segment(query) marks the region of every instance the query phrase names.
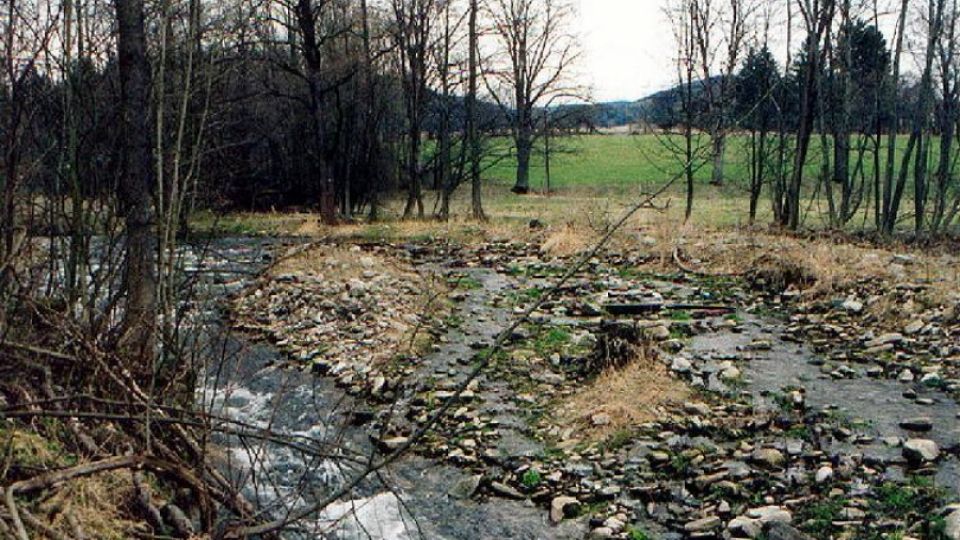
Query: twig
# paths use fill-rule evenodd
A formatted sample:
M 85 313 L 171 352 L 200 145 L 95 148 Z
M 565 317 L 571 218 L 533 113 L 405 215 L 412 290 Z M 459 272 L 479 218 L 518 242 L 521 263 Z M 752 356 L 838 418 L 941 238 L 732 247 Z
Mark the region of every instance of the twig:
M 68 354 L 53 350 L 17 342 L 7 340 L 0 343 L 0 347 L 6 347 L 27 352 L 38 355 L 62 360 L 73 363 L 78 361 L 77 357 Z
M 9 488 L 5 490 L 0 488 L 4 495 L 5 501 L 16 536 L 18 540 L 29 540 L 29 536 L 21 520 L 13 495 L 13 491 Z
M 145 459 L 135 456 L 119 456 L 55 471 L 13 483 L 7 489 L 7 496 L 9 500 L 13 495 L 32 492 L 42 489 L 55 487 L 75 478 L 87 476 L 118 469 L 127 468 L 135 468 L 143 465 Z
M 25 509 L 21 510 L 24 520 L 32 527 L 41 531 L 45 537 L 51 538 L 53 540 L 76 540 L 75 538 L 55 530 L 51 527 L 43 522 Z

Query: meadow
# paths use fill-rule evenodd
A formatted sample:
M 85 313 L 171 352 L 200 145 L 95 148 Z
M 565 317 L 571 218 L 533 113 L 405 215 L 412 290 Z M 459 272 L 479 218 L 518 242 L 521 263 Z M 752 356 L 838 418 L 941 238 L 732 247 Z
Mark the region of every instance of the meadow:
M 684 157 L 674 151 L 684 143 L 679 135 L 628 134 L 606 135 L 594 134 L 569 136 L 551 139 L 551 190 L 586 186 L 602 188 L 653 188 L 682 171 Z M 724 177 L 734 186 L 741 186 L 733 192 L 745 190 L 750 178 L 749 159 L 749 134 L 734 134 L 728 137 Z M 509 143 L 501 138 L 492 142 L 493 153 L 499 157 L 490 159 L 485 176 L 496 182 L 512 182 L 515 177 L 515 161 L 509 153 Z M 814 184 L 824 160 L 823 144 L 832 145 L 832 141 L 815 136 L 811 143 L 808 161 L 805 167 L 807 184 Z M 695 140 L 694 147 L 701 149 L 695 165 L 697 183 L 706 184 L 712 176 L 712 163 L 707 159 L 709 140 L 704 134 Z M 541 147 L 534 155 L 531 166 L 531 188 L 542 191 L 545 187 L 544 155 Z M 864 153 L 863 171 L 869 182 L 874 172 L 873 156 L 869 149 Z M 935 138 L 930 153 L 931 164 L 935 163 L 939 152 L 939 140 Z M 906 144 L 907 136 L 899 136 L 897 143 L 897 158 L 901 157 Z M 883 140 L 880 163 L 882 171 L 886 161 L 886 140 Z M 851 156 L 851 168 L 855 163 L 857 157 L 854 151 Z M 827 160 L 832 159 L 832 147 L 829 147 Z M 792 153 L 794 143 L 791 139 L 788 152 Z M 855 138 L 852 145 L 860 144 Z
M 682 138 L 646 135 L 584 135 L 551 139 L 551 191 L 546 194 L 544 158 L 542 151 L 535 152 L 531 165 L 531 194 L 519 197 L 509 191 L 514 182 L 516 162 L 507 139 L 492 140 L 483 172 L 484 206 L 493 226 L 515 231 L 533 221 L 598 229 L 613 220 L 642 194 L 656 191 L 683 170 L 682 159 L 668 146 L 681 144 Z M 689 226 L 723 228 L 748 225 L 749 136 L 737 133 L 728 139 L 724 186 L 711 186 L 712 164 L 702 158 L 696 170 L 694 210 Z M 470 234 L 473 228 L 468 219 L 470 202 L 468 186 L 460 186 L 452 200 L 452 227 L 399 221 L 406 195 L 398 193 L 384 201 L 381 223 L 367 228 L 363 234 L 390 237 L 426 234 Z M 311 234 L 316 231 L 311 214 L 232 214 L 218 218 L 203 212 L 193 219 L 200 229 L 220 228 L 233 233 Z M 815 229 L 827 227 L 828 203 L 821 193 L 815 193 L 823 160 L 823 141 L 818 136 L 812 142 L 805 178 L 804 226 Z M 641 212 L 638 223 L 655 223 L 676 227 L 683 222 L 685 184 L 679 179 L 655 201 L 660 209 Z M 866 199 L 858 214 L 847 226 L 852 230 L 870 230 L 872 226 L 872 189 L 873 159 L 869 151 L 865 154 L 863 167 L 867 180 Z M 765 187 L 758 205 L 757 226 L 774 222 L 769 189 Z M 902 206 L 904 228 L 909 228 L 912 186 L 908 184 Z M 424 195 L 428 216 L 438 208 L 439 194 L 429 190 Z M 898 137 L 898 159 L 902 154 L 907 137 Z M 936 139 L 931 152 L 931 164 L 935 163 L 938 148 Z M 698 142 L 706 156 L 707 136 L 701 136 Z

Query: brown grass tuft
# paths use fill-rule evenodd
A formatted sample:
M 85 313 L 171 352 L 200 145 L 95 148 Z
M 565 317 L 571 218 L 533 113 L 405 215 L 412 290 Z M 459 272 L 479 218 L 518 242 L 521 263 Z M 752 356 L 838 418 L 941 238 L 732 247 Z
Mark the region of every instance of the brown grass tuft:
M 398 277 L 415 278 L 415 274 L 408 268 L 402 267 L 396 260 L 383 257 L 373 253 L 326 244 L 314 246 L 281 259 L 270 270 L 270 275 L 275 276 L 290 274 L 302 276 L 323 277 L 333 280 L 361 279 L 365 270 L 375 270 L 379 273 L 388 274 Z
M 44 516 L 54 528 L 66 534 L 72 534 L 75 529 L 82 530 L 88 538 L 94 538 L 106 540 L 119 540 L 135 536 L 134 531 L 142 528 L 142 523 L 133 518 L 129 506 L 133 498 L 133 489 L 128 473 L 113 471 L 92 477 L 77 479 L 64 486 L 52 497 L 44 502 L 40 508 L 50 513 Z
M 692 393 L 687 385 L 670 374 L 667 368 L 650 354 L 638 352 L 635 359 L 620 369 L 608 369 L 559 406 L 557 422 L 561 425 L 575 426 L 579 436 L 587 440 L 600 441 L 619 431 L 648 422 L 664 418 L 666 410 L 669 406 L 685 402 Z M 603 413 L 611 417 L 607 425 L 594 425 L 592 417 Z
M 588 229 L 584 227 L 577 227 L 568 223 L 556 229 L 551 230 L 541 246 L 541 252 L 547 255 L 555 257 L 567 257 L 579 254 L 590 248 L 595 242 L 594 234 Z

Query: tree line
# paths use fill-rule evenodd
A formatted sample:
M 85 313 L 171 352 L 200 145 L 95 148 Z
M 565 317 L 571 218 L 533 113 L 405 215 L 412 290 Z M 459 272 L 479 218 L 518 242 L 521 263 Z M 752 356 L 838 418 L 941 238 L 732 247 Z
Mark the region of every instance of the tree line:
M 197 0 L 163 0 L 145 5 L 143 19 L 147 121 L 136 132 L 148 137 L 152 162 L 147 180 L 155 203 L 174 206 L 179 214 L 205 207 L 264 208 L 297 204 L 318 207 L 325 221 L 332 222 L 364 213 L 376 218 L 384 194 L 401 189 L 409 194 L 405 217 L 447 216 L 450 194 L 463 184 L 479 183 L 480 154 L 492 152 L 486 140 L 493 135 L 511 135 L 519 162 L 517 191 L 526 191 L 529 157 L 549 101 L 574 92 L 566 73 L 576 54 L 576 43 L 569 31 L 570 5 L 564 0 L 308 0 L 205 2 Z M 0 23 L 5 38 L 0 54 L 4 61 L 0 98 L 4 175 L 11 204 L 26 191 L 61 199 L 109 194 L 124 168 L 120 157 L 123 56 L 111 6 L 102 0 L 7 0 L 8 9 Z M 441 193 L 430 212 L 424 200 L 424 185 Z M 483 214 L 477 185 L 473 215 Z
M 777 225 L 792 229 L 801 227 L 806 206 L 823 203 L 827 226 L 843 228 L 862 215 L 861 227 L 869 225 L 888 236 L 907 220 L 916 234 L 941 233 L 957 220 L 960 209 L 960 183 L 956 171 L 958 106 L 957 2 L 945 0 L 897 0 L 886 3 L 848 0 L 795 0 L 781 3 L 744 0 L 677 0 L 668 8 L 677 45 L 677 87 L 651 97 L 646 104 L 645 117 L 662 128 L 680 135 L 681 141 L 665 142 L 684 165 L 688 195 L 687 216 L 693 211 L 695 169 L 710 163 L 713 184 L 724 183 L 728 136 L 734 131 L 747 134 L 749 221 L 755 221 L 762 194 L 767 193 Z M 771 44 L 771 34 L 785 35 L 786 56 L 778 61 Z M 880 27 L 893 27 L 890 42 Z

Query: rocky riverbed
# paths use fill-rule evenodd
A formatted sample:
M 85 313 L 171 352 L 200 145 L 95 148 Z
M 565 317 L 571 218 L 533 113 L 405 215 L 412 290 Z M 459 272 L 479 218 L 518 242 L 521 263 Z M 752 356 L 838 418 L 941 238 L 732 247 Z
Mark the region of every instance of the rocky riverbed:
M 243 286 L 234 303 L 234 324 L 270 346 L 263 355 L 242 355 L 230 392 L 214 400 L 224 411 L 329 445 L 345 456 L 363 456 L 399 447 L 447 401 L 457 399 L 439 425 L 384 477 L 357 490 L 355 499 L 318 515 L 314 533 L 385 538 L 561 538 L 960 538 L 960 514 L 954 504 L 960 484 L 957 369 L 960 364 L 957 297 L 929 294 L 942 283 L 864 279 L 812 297 L 804 291 L 817 276 L 759 270 L 740 277 L 697 276 L 665 269 L 642 254 L 607 253 L 596 258 L 513 332 L 503 350 L 491 351 L 496 334 L 533 302 L 539 301 L 571 261 L 546 256 L 537 245 L 502 241 L 459 246 L 442 243 L 317 246 L 282 266 Z M 274 512 L 304 506 L 362 467 L 362 460 L 286 461 L 265 449 L 262 459 L 282 462 L 265 468 L 277 502 Z M 614 316 L 603 309 L 609 304 L 646 305 L 685 305 L 637 316 Z M 455 391 L 474 365 L 489 358 L 490 367 L 461 394 Z M 889 264 L 911 264 L 901 257 Z

